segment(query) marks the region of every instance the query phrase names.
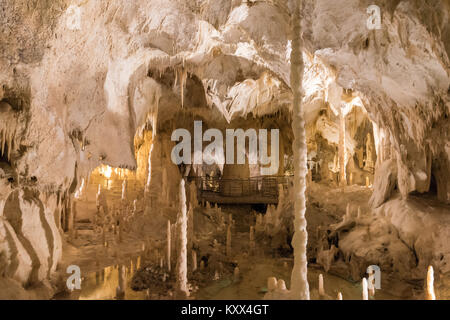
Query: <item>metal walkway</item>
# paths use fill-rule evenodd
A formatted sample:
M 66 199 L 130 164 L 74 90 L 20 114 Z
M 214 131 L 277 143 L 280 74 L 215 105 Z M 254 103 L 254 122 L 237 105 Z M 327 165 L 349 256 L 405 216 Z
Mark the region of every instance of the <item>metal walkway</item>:
M 197 196 L 199 201 L 207 201 L 211 203 L 226 204 L 278 204 L 278 185 L 282 185 L 286 190 L 292 182 L 292 176 L 262 176 L 260 177 L 254 177 L 247 179 L 222 179 L 214 177 L 198 177 L 191 180 L 195 180 L 198 190 Z

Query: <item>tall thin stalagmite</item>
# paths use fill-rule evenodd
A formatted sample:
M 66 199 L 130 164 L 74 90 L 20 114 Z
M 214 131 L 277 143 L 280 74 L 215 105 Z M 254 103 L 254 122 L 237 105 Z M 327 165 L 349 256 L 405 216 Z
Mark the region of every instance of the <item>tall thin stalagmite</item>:
M 321 274 L 319 274 L 319 295 L 320 297 L 324 297 L 325 295 L 324 284 L 323 275 Z
M 294 264 L 291 277 L 291 293 L 293 299 L 301 299 L 310 300 L 309 285 L 307 279 L 307 258 L 306 253 L 307 237 L 305 213 L 306 209 L 306 200 L 305 196 L 306 186 L 307 164 L 307 152 L 305 122 L 303 113 L 302 102 L 303 93 L 302 84 L 304 65 L 302 54 L 303 42 L 301 36 L 301 18 L 302 0 L 296 0 L 294 4 L 292 19 L 293 35 L 291 57 L 291 86 L 293 93 L 293 119 L 292 124 L 295 137 L 293 144 L 294 162 L 294 191 L 295 207 L 294 234 L 292 242 L 294 250 Z
M 148 174 L 145 189 L 146 192 L 148 192 L 150 187 L 151 182 L 152 166 L 151 160 L 152 158 L 152 154 L 154 146 L 153 142 L 150 148 L 148 159 Z
M 177 296 L 180 298 L 186 297 L 190 294 L 187 288 L 187 214 L 186 201 L 185 182 L 183 178 L 180 183 L 179 197 L 180 199 L 180 210 L 177 221 L 178 231 L 178 243 L 176 273 L 176 282 Z
M 362 300 L 368 300 L 369 295 L 368 290 L 368 283 L 366 278 L 363 278 L 362 283 Z
M 428 268 L 427 275 L 427 279 L 426 296 L 426 300 L 436 300 L 436 297 L 434 289 L 434 271 L 432 266 L 429 266 Z
M 188 226 L 187 233 L 187 249 L 188 251 L 192 250 L 194 241 L 194 213 L 192 203 L 189 206 L 189 208 L 187 217 L 188 221 L 187 222 Z
M 226 244 L 226 254 L 229 258 L 231 256 L 232 252 L 231 242 L 232 242 L 231 225 L 229 225 L 227 229 Z
M 345 147 L 346 143 L 345 136 L 345 119 L 343 107 L 345 106 L 339 106 L 339 143 L 338 147 L 339 161 L 339 182 L 340 186 L 344 186 L 347 184 L 346 181 L 345 154 Z
M 168 220 L 167 225 L 167 246 L 166 250 L 167 260 L 167 266 L 169 273 L 171 270 L 171 225 L 170 220 Z

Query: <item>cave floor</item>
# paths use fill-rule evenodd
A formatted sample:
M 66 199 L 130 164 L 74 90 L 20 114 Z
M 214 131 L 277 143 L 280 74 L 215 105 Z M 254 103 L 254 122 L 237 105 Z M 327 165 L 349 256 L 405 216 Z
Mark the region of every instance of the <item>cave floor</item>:
M 106 238 L 111 244 L 109 248 L 102 246 L 101 236 L 88 228 L 83 228 L 78 233 L 77 239 L 69 239 L 65 245 L 62 266 L 74 264 L 80 266 L 83 275 L 82 290 L 58 295 L 54 299 L 115 299 L 119 275 L 118 260 L 127 267 L 127 286 L 124 299 L 171 299 L 170 293 L 166 295 L 152 293 L 151 290 L 135 291 L 129 286 L 137 269 L 155 264 L 146 260 L 142 252 L 142 235 L 125 232 L 122 243 L 118 243 L 113 233 L 108 233 Z M 253 222 L 247 206 L 225 206 L 221 209 L 227 216 L 230 212 L 236 221 L 236 225 L 233 235 L 233 252 L 232 263 L 240 268 L 240 279 L 234 279 L 232 271 L 223 271 L 216 280 L 214 270 L 195 271 L 209 274 L 193 281 L 195 288 L 191 294 L 191 299 L 262 299 L 267 289 L 267 279 L 272 276 L 285 280 L 288 288 L 293 261 L 291 254 L 281 254 L 257 246 L 255 254 L 249 257 L 248 252 L 249 227 Z M 354 186 L 343 189 L 334 189 L 313 183 L 310 189 L 307 214 L 309 239 L 310 244 L 316 242 L 316 229 L 339 221 L 345 212 L 347 203 L 351 202 L 352 206 L 360 206 L 362 210 L 368 210 L 367 201 L 371 193 L 369 188 Z M 334 275 L 325 273 L 318 265 L 310 263 L 308 270 L 308 275 L 312 299 L 318 299 L 318 275 L 323 273 L 326 294 L 334 299 L 339 291 L 343 294 L 344 299 L 361 299 L 361 284 L 352 282 Z M 98 181 L 94 181 L 88 185 L 86 196 L 77 203 L 77 220 L 84 222 L 91 220 L 96 211 L 95 198 Z M 119 206 L 121 195 L 121 182 L 111 182 L 105 189 L 109 203 Z M 129 199 L 137 198 L 141 186 L 131 184 L 126 193 Z M 210 233 L 199 239 L 203 246 L 208 246 L 217 235 Z M 397 298 L 378 289 L 375 299 L 395 299 Z M 222 238 L 219 242 L 224 242 Z

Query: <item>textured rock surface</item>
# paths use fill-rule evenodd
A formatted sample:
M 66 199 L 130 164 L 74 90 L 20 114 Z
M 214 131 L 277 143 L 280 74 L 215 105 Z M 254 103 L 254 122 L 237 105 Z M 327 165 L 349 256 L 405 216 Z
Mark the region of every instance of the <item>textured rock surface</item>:
M 391 196 L 393 192 L 396 185 L 397 177 L 397 165 L 395 161 L 391 160 L 387 160 L 378 167 L 375 175 L 374 186 L 375 191 L 372 196 L 370 200 L 370 205 L 375 208 L 379 207 L 381 205 L 387 201 Z

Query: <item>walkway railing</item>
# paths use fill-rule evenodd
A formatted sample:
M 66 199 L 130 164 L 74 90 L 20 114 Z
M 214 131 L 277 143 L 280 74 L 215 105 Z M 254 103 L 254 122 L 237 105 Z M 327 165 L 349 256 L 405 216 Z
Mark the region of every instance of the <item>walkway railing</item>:
M 191 179 L 191 181 L 195 179 L 198 190 L 198 196 L 199 200 L 204 200 L 208 201 L 213 198 L 218 199 L 225 197 L 234 198 L 228 200 L 235 200 L 236 203 L 249 201 L 249 199 L 255 199 L 252 202 L 270 203 L 277 202 L 278 198 L 278 185 L 282 185 L 286 190 L 292 182 L 292 176 L 260 176 L 243 179 L 224 179 L 216 177 L 198 177 Z

